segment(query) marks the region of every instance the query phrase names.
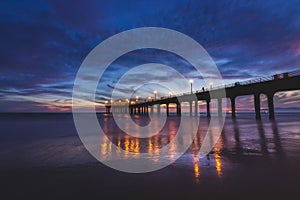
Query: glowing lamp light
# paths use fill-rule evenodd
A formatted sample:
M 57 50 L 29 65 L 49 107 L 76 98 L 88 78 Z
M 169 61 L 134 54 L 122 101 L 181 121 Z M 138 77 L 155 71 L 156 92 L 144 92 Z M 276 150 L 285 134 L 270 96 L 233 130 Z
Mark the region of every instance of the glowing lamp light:
M 190 79 L 189 82 L 191 86 L 191 94 L 193 94 L 192 90 L 193 80 L 194 79 Z
M 210 82 L 209 85 L 210 85 L 210 89 L 214 88 L 213 87 L 213 82 Z
M 153 91 L 154 95 L 154 100 L 156 101 L 157 90 L 155 90 Z

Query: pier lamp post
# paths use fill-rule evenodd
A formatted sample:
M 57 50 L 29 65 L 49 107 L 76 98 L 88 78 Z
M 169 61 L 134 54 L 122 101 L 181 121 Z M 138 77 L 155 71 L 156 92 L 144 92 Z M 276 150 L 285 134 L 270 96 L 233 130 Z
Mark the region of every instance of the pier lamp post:
M 210 90 L 214 89 L 213 88 L 213 84 L 214 83 L 210 82 Z
M 191 94 L 193 94 L 192 89 L 193 79 L 190 79 L 189 82 L 191 86 Z
M 148 96 L 148 101 L 151 101 L 151 96 Z
M 172 93 L 172 92 L 169 92 L 169 96 L 171 99 Z
M 136 96 L 136 102 L 138 102 L 139 96 Z
M 154 99 L 156 102 L 156 98 L 157 92 L 158 91 L 154 90 Z

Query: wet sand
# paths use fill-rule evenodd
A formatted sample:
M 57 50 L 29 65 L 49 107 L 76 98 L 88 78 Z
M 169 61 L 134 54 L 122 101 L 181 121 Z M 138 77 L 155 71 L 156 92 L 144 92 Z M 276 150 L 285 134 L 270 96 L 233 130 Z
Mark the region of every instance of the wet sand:
M 264 118 L 261 122 L 257 122 L 249 114 L 241 115 L 234 121 L 229 116 L 225 122 L 224 130 L 216 146 L 209 155 L 209 159 L 205 158 L 199 159 L 197 155 L 199 146 L 196 139 L 187 152 L 174 163 L 167 167 L 158 171 L 142 174 L 132 174 L 116 171 L 100 163 L 87 152 L 76 133 L 72 116 L 68 114 L 1 114 L 0 119 L 0 174 L 1 198 L 6 199 L 140 199 L 201 199 L 208 198 L 212 199 L 221 198 L 243 199 L 264 198 L 270 199 L 289 198 L 299 194 L 300 174 L 299 170 L 300 164 L 300 114 L 278 114 L 275 122 Z M 119 132 L 113 127 L 110 131 L 111 136 L 119 136 Z M 134 141 L 129 140 L 129 146 L 135 146 Z M 111 118 L 100 115 L 99 120 Z M 138 120 L 144 121 L 148 119 L 138 116 Z M 170 117 L 171 121 L 176 122 L 177 117 Z M 109 153 L 109 149 L 103 149 L 105 153 Z M 121 139 L 121 146 L 126 141 Z M 201 144 L 201 136 L 197 141 Z M 166 156 L 172 157 L 172 152 Z M 109 120 L 105 123 L 113 124 Z M 202 123 L 206 123 L 205 118 Z

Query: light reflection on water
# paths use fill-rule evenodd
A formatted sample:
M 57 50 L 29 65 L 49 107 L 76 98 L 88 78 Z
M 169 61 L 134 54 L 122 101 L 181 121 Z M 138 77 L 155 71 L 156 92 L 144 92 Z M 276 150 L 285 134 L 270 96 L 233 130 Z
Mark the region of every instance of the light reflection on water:
M 198 155 L 205 134 L 210 120 L 206 118 L 201 118 L 198 132 L 194 140 L 189 149 L 182 158 L 176 161 L 185 165 L 193 167 L 193 175 L 196 183 L 200 183 L 201 169 L 203 167 L 208 167 L 213 168 L 217 177 L 222 178 L 226 172 L 223 168 L 225 160 L 232 159 L 239 160 L 246 156 L 259 156 L 271 159 L 270 157 L 280 160 L 284 159 L 284 153 L 281 144 L 281 140 L 276 122 L 269 121 L 265 123 L 253 121 L 250 123 L 244 123 L 243 121 L 235 120 L 229 118 L 227 119 L 221 136 L 211 152 L 206 158 L 200 159 Z M 174 139 L 178 128 L 178 117 L 171 117 L 167 120 L 166 124 L 161 132 L 152 137 L 144 138 L 133 137 L 125 134 L 116 127 L 114 125 L 112 118 L 104 118 L 104 120 L 99 119 L 100 124 L 108 137 L 102 138 L 101 153 L 104 158 L 109 155 L 113 155 L 118 159 L 131 159 L 138 158 L 141 153 L 149 153 L 149 159 L 152 159 L 156 163 L 160 159 L 168 159 L 175 162 L 176 154 L 178 153 L 176 143 L 172 143 L 172 144 L 167 155 L 159 155 L 159 149 Z M 116 152 L 112 152 L 112 144 L 108 141 L 111 140 L 117 147 Z M 138 116 L 138 122 L 143 121 L 143 118 L 148 121 L 148 118 L 144 116 Z M 125 154 L 121 156 L 121 148 L 125 150 Z M 134 152 L 133 156 L 129 157 L 128 152 Z

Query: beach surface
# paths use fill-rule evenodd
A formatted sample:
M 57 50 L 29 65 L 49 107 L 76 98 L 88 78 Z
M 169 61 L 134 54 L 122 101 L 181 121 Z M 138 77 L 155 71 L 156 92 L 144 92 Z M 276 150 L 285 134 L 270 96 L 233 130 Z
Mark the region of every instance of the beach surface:
M 299 188 L 300 180 L 300 114 L 293 114 L 281 113 L 276 115 L 276 120 L 270 122 L 265 115 L 261 121 L 256 121 L 252 114 L 239 114 L 235 120 L 228 116 L 226 117 L 224 129 L 217 143 L 207 157 L 199 158 L 198 154 L 204 134 L 200 130 L 189 149 L 177 160 L 170 165 L 157 171 L 147 173 L 135 174 L 122 172 L 112 169 L 101 163 L 88 152 L 82 143 L 75 128 L 72 114 L 39 114 L 0 114 L 0 184 L 1 199 L 163 199 L 201 199 L 208 198 L 212 199 L 221 198 L 253 199 L 270 198 L 277 199 L 282 198 L 287 199 L 300 194 Z M 148 159 L 161 159 L 161 156 L 155 156 L 156 150 L 170 141 L 176 132 L 178 124 L 178 117 L 172 115 L 166 123 L 166 128 L 162 132 L 148 140 L 142 140 L 125 136 L 115 125 L 110 115 L 99 114 L 98 118 L 102 127 L 106 128 L 106 134 L 111 141 L 123 149 L 134 152 L 138 155 L 144 152 L 154 152 Z M 100 153 L 107 156 L 116 155 L 116 159 L 135 159 L 118 156 L 118 152 L 113 152 L 109 145 L 100 140 Z M 134 120 L 141 124 L 146 124 L 149 118 L 145 116 L 134 116 Z M 173 160 L 176 155 L 176 147 L 162 158 Z M 206 117 L 200 117 L 200 126 L 205 130 L 209 121 Z

